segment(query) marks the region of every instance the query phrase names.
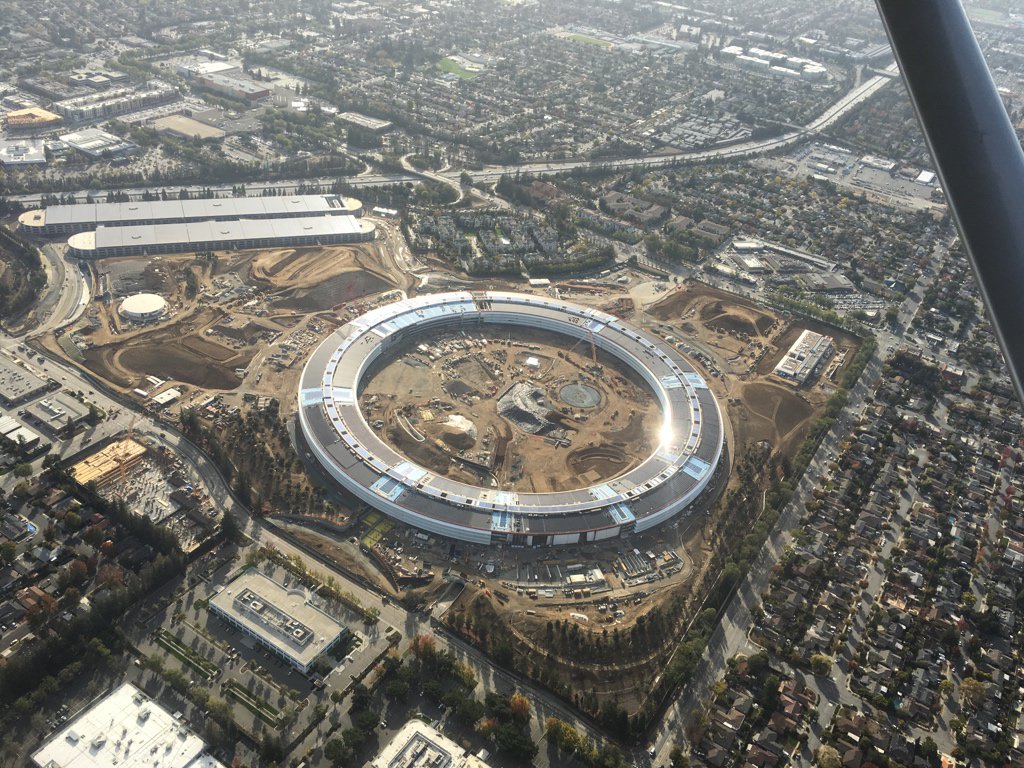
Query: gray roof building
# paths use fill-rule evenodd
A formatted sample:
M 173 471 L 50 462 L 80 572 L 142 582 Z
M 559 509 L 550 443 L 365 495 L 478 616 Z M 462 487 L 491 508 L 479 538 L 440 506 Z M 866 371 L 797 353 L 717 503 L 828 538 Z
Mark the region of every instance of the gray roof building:
M 126 226 L 102 226 L 93 231 L 80 232 L 68 238 L 68 255 L 78 258 L 97 258 L 197 251 L 232 250 L 294 246 L 356 243 L 372 241 L 375 236 L 375 224 L 352 216 L 321 216 L 294 218 L 270 219 L 244 219 L 229 221 L 196 221 L 187 223 Z
M 338 195 L 295 195 L 286 197 L 254 197 L 145 201 L 64 205 L 56 205 L 28 211 L 19 217 L 19 227 L 28 234 L 44 236 L 65 235 L 95 229 L 101 226 L 118 226 L 183 223 L 211 220 L 256 219 L 278 219 L 319 215 L 349 216 L 362 216 L 362 205 L 360 201 Z

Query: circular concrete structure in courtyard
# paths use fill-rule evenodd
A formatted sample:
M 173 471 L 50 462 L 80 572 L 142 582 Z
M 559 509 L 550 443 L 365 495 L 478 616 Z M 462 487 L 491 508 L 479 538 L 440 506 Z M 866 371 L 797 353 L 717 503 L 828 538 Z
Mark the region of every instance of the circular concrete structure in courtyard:
M 565 385 L 559 392 L 559 398 L 567 404 L 575 408 L 587 409 L 597 407 L 601 401 L 601 396 L 599 391 L 595 388 L 591 386 L 577 382 Z
M 723 451 L 723 424 L 718 404 L 702 376 L 672 346 L 609 314 L 546 297 L 489 291 L 441 293 L 400 301 L 378 308 L 348 323 L 328 337 L 310 356 L 300 380 L 298 422 L 311 454 L 334 480 L 365 502 L 396 520 L 440 535 L 483 544 L 570 545 L 649 530 L 685 511 L 712 485 Z M 471 332 L 482 325 L 544 330 L 591 344 L 632 370 L 644 381 L 660 407 L 659 437 L 652 453 L 630 470 L 592 486 L 564 491 L 533 493 L 472 485 L 432 472 L 408 459 L 385 442 L 367 422 L 358 404 L 364 377 L 372 365 L 427 332 Z
M 163 317 L 167 311 L 167 302 L 162 296 L 150 293 L 138 293 L 127 297 L 123 300 L 119 308 L 120 315 L 127 320 L 135 322 L 149 322 Z

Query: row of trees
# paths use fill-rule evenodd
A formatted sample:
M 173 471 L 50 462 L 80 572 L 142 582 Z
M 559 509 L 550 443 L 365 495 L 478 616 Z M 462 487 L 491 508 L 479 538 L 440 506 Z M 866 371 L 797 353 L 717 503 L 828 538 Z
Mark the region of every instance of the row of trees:
M 274 409 L 261 411 L 253 409 L 233 414 L 217 429 L 206 426 L 193 409 L 183 409 L 181 416 L 182 430 L 187 437 L 205 450 L 245 505 L 260 513 L 267 507 L 297 513 L 331 516 L 337 513 L 308 482 L 298 456 L 292 447 L 285 423 Z
M 34 246 L 5 228 L 0 227 L 0 264 L 3 268 L 0 272 L 0 321 L 9 322 L 24 313 L 39 296 L 46 283 L 46 279 L 39 251 Z
M 573 758 L 587 768 L 621 768 L 628 765 L 622 753 L 615 745 L 607 743 L 597 744 L 582 734 L 573 725 L 551 715 L 545 721 L 545 737 L 549 743 L 553 744 L 561 755 Z

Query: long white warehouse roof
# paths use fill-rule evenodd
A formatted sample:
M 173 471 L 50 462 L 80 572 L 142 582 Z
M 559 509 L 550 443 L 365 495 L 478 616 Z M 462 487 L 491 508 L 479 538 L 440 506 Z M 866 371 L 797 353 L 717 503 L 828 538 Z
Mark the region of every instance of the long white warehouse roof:
M 54 205 L 41 210 L 28 211 L 19 218 L 19 222 L 28 231 L 68 227 L 76 230 L 91 229 L 105 225 L 129 224 L 134 222 L 159 223 L 195 221 L 209 219 L 230 219 L 275 218 L 324 214 L 359 215 L 363 207 L 358 200 L 337 195 L 293 195 L 285 196 L 144 201 L 63 205 Z
M 273 241 L 299 237 L 307 238 L 367 235 L 375 230 L 373 223 L 350 216 L 309 216 L 311 217 L 276 219 L 243 219 L 232 221 L 202 221 L 179 224 L 163 224 L 131 226 L 102 226 L 93 231 L 82 232 L 71 236 L 68 240 L 69 247 L 80 252 L 94 251 L 100 254 L 110 249 L 125 248 L 150 248 L 157 254 L 163 247 L 180 244 L 210 245 L 215 248 L 228 248 L 238 241 Z
M 44 768 L 108 768 L 115 765 L 119 768 L 195 768 L 202 765 L 223 768 L 221 764 L 204 753 L 207 744 L 182 722 L 174 719 L 171 714 L 130 683 L 125 683 L 78 714 L 48 740 L 32 757 L 35 764 Z

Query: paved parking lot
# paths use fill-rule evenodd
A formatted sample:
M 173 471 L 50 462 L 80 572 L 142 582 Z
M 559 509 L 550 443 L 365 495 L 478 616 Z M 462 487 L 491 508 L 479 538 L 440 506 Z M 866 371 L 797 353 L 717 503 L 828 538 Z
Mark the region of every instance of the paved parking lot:
M 390 646 L 386 637 L 391 628 L 381 623 L 366 624 L 360 615 L 345 606 L 313 595 L 312 604 L 339 619 L 350 630 L 350 636 L 323 657 L 322 671 L 328 672 L 320 684 L 317 675 L 308 677 L 245 633 L 211 612 L 208 607 L 209 600 L 228 585 L 242 564 L 237 560 L 226 562 L 223 557 L 209 556 L 196 565 L 192 586 L 185 585 L 165 609 L 152 616 L 138 628 L 137 646 L 144 656 L 155 655 L 162 658 L 166 667 L 182 670 L 192 684 L 208 689 L 209 693 L 225 700 L 231 708 L 232 717 L 242 730 L 254 735 L 272 724 L 242 704 L 230 691 L 240 689 L 279 712 L 284 724 L 281 733 L 285 740 L 311 726 L 315 704 L 326 700 L 334 692 L 346 693 L 356 680 L 363 678 Z M 217 671 L 209 678 L 191 664 L 182 661 L 165 646 L 168 641 L 179 643 L 194 652 Z M 273 580 L 292 588 L 297 586 L 295 578 L 282 569 L 263 562 L 260 566 Z

